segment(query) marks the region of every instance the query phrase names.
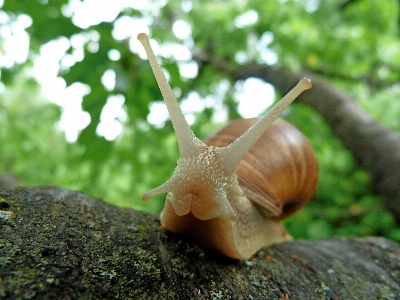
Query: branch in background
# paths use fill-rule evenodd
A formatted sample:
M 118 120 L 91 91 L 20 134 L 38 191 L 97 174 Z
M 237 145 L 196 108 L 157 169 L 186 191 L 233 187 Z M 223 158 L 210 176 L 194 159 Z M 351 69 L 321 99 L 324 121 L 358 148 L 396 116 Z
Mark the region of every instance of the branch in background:
M 340 4 L 339 7 L 339 8 L 343 10 L 348 6 L 351 4 L 353 4 L 359 1 L 360 0 L 346 0 Z
M 399 84 L 398 80 L 381 80 L 372 75 L 358 76 L 353 76 L 345 73 L 332 71 L 328 69 L 325 68 L 321 69 L 308 69 L 315 74 L 336 79 L 346 80 L 347 81 L 357 83 L 362 82 L 366 83 L 369 87 L 375 89 L 392 87 Z M 388 66 L 381 66 L 384 67 L 389 67 L 392 72 L 396 72 L 400 73 L 400 70 L 397 71 L 394 67 Z M 378 73 L 378 66 L 370 73 Z
M 286 70 L 263 65 L 251 64 L 239 66 L 234 70 L 229 69 L 228 64 L 222 61 L 215 61 L 206 56 L 208 63 L 229 77 L 235 80 L 242 80 L 251 77 L 256 77 L 264 80 L 275 86 L 281 93 L 286 94 L 302 77 L 310 77 L 313 82 L 313 88 L 300 96 L 299 100 L 313 107 L 325 120 L 335 134 L 352 154 L 357 164 L 370 174 L 374 191 L 382 196 L 386 207 L 393 212 L 398 220 L 400 220 L 400 136 L 376 121 L 359 107 L 350 97 L 316 75 L 305 72 L 295 74 Z M 205 58 L 197 55 L 197 59 Z
M 5 172 L 0 174 L 0 189 L 11 188 L 18 186 L 18 180 L 16 176 L 11 172 Z

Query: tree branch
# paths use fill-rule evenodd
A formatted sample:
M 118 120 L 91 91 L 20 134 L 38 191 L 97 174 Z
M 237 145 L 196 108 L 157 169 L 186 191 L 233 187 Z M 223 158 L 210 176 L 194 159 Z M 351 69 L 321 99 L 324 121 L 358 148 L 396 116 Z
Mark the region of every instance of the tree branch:
M 399 253 L 400 245 L 383 238 L 334 238 L 312 241 L 294 241 L 260 250 L 250 261 L 231 260 L 188 240 L 161 229 L 158 217 L 150 214 L 112 206 L 80 193 L 53 187 L 34 188 L 20 188 L 0 191 L 0 297 L 10 299 L 251 299 L 391 299 L 400 293 Z

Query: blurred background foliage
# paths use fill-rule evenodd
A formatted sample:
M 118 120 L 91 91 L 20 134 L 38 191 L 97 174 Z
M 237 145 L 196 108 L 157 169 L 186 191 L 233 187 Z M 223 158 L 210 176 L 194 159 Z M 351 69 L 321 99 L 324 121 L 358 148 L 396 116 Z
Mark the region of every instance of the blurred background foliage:
M 3 0 L 0 12 L 0 172 L 13 172 L 21 185 L 56 185 L 81 191 L 116 205 L 155 212 L 162 210 L 165 195 L 143 203 L 140 194 L 166 181 L 172 173 L 178 158 L 178 150 L 171 124 L 165 114 L 161 96 L 148 63 L 135 37 L 141 31 L 148 32 L 160 61 L 195 133 L 202 139 L 230 119 L 241 117 L 239 96 L 245 88 L 246 82 L 235 82 L 210 66 L 197 65 L 191 54 L 204 51 L 217 59 L 228 61 L 232 66 L 254 62 L 295 70 L 306 69 L 318 74 L 349 95 L 373 117 L 393 130 L 400 132 L 400 80 L 399 2 L 394 0 L 379 1 L 371 0 L 273 0 L 237 0 L 233 1 L 201 0 L 165 1 L 35 0 L 25 1 Z M 316 152 L 320 166 L 319 189 L 307 206 L 284 222 L 293 236 L 300 238 L 316 238 L 337 235 L 382 235 L 400 242 L 400 231 L 391 212 L 385 210 L 379 198 L 371 192 L 368 174 L 355 166 L 352 156 L 333 135 L 321 117 L 304 104 L 295 102 L 282 116 L 296 125 L 310 140 Z M 269 95 L 260 94 L 261 83 L 249 95 L 257 98 L 256 106 L 265 107 L 264 102 L 281 97 L 278 91 Z M 256 114 L 266 112 L 261 107 Z

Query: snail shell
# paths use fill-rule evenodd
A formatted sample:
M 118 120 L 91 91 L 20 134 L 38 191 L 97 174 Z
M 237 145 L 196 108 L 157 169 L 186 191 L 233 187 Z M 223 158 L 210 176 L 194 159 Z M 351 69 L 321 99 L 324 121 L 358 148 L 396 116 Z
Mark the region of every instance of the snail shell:
M 318 172 L 318 164 L 312 147 L 304 135 L 293 125 L 281 119 L 276 119 L 244 156 L 235 171 L 237 175 L 239 184 L 249 199 L 261 209 L 267 217 L 277 220 L 284 219 L 305 205 L 314 193 L 317 186 Z M 233 121 L 210 136 L 205 140 L 206 144 L 219 147 L 225 147 L 233 142 L 253 125 L 260 118 L 240 119 Z

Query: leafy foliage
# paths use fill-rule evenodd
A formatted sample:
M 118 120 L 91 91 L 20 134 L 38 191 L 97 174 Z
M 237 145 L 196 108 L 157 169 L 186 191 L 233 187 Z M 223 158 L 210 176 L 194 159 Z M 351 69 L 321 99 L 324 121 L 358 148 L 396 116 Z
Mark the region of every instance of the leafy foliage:
M 1 73 L 2 87 L 0 106 L 0 171 L 13 171 L 24 185 L 52 184 L 83 191 L 118 205 L 157 212 L 162 208 L 164 197 L 144 203 L 139 199 L 142 193 L 162 183 L 170 176 L 178 158 L 178 151 L 170 122 L 151 124 L 147 123 L 151 105 L 162 98 L 147 61 L 141 59 L 134 45 L 137 29 L 133 26 L 131 35 L 117 39 L 115 32 L 118 23 L 128 19 L 134 23 L 148 26 L 153 40 L 163 49 L 159 58 L 176 93 L 184 100 L 195 91 L 204 102 L 212 99 L 212 105 L 205 105 L 201 111 L 187 113 L 194 116 L 193 129 L 202 139 L 221 124 L 212 121 L 225 112 L 230 120 L 239 117 L 234 82 L 208 65 L 199 65 L 195 77 L 182 76 L 184 64 L 193 63 L 193 58 L 176 61 L 174 47 L 182 45 L 194 53 L 202 52 L 214 58 L 228 61 L 233 69 L 236 65 L 254 61 L 284 67 L 294 71 L 305 68 L 323 76 L 350 95 L 374 117 L 394 130 L 400 131 L 400 106 L 396 100 L 400 95 L 400 46 L 398 36 L 399 3 L 393 0 L 381 1 L 368 0 L 358 1 L 267 1 L 257 0 L 237 1 L 197 0 L 171 1 L 163 5 L 156 1 L 150 1 L 143 9 L 123 8 L 115 20 L 92 25 L 84 29 L 73 23 L 72 1 L 21 1 L 5 0 L 2 9 L 6 17 L 0 28 L 7 28 L 22 15 L 28 15 L 33 23 L 27 30 L 30 38 L 30 54 L 25 62 L 2 67 Z M 296 237 L 313 238 L 334 235 L 364 235 L 377 234 L 400 240 L 400 230 L 396 228 L 393 216 L 383 209 L 381 202 L 370 190 L 368 174 L 356 167 L 351 156 L 333 135 L 322 119 L 309 108 L 296 103 L 284 115 L 308 136 L 317 153 L 321 173 L 317 193 L 305 209 L 285 221 L 290 232 Z M 31 77 L 32 66 L 43 45 L 62 37 L 68 39 L 69 45 L 64 57 L 80 51 L 84 54 L 69 65 L 61 64 L 59 73 L 68 87 L 78 81 L 91 89 L 83 98 L 82 109 L 90 114 L 91 122 L 79 135 L 77 142 L 69 145 L 55 128 L 61 111 L 53 104 L 42 101 L 44 97 Z M 124 121 L 119 121 L 123 126 L 123 133 L 110 142 L 97 133 L 103 110 L 110 97 L 122 94 L 124 101 L 123 109 L 129 117 Z M 182 20 L 190 26 L 190 34 L 180 39 L 171 28 Z M 112 71 L 116 78 L 114 87 L 108 89 L 102 82 L 107 71 Z M 71 41 L 78 38 L 85 40 L 80 48 Z M 8 38 L 4 33 L 0 38 L 2 48 Z M 112 58 L 111 51 L 119 54 L 119 59 Z M 226 93 L 220 94 L 223 86 Z

